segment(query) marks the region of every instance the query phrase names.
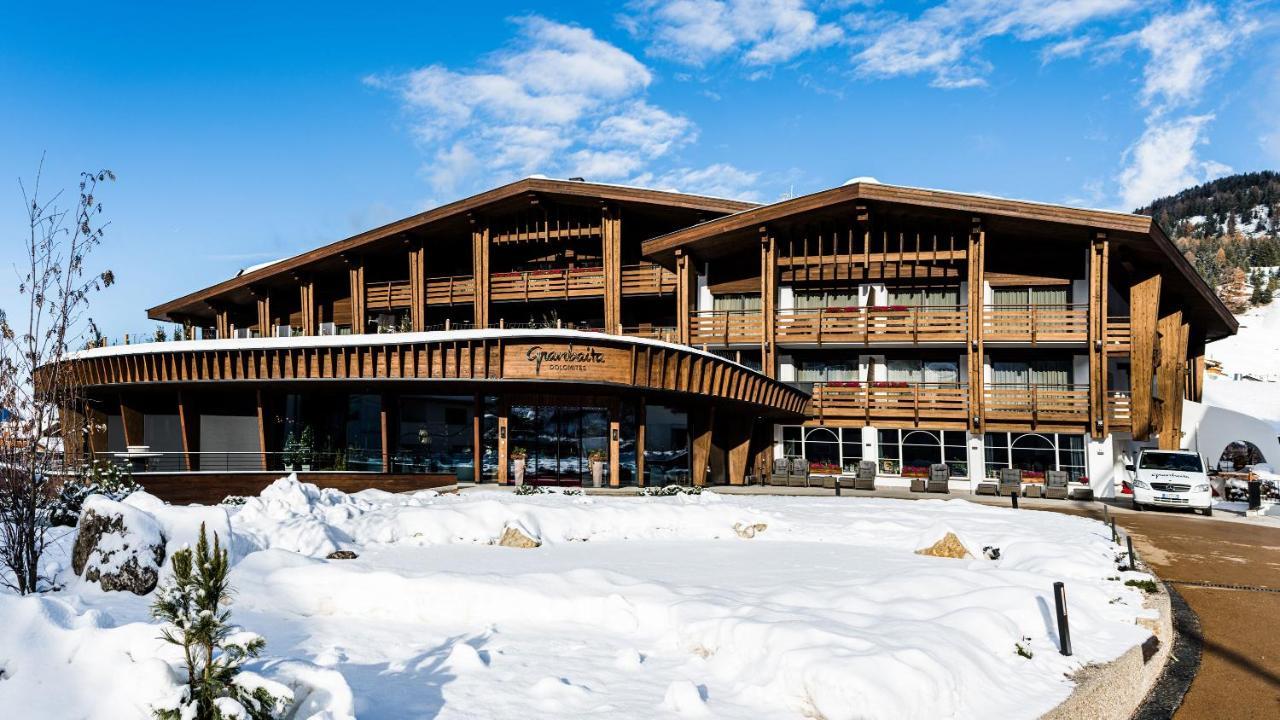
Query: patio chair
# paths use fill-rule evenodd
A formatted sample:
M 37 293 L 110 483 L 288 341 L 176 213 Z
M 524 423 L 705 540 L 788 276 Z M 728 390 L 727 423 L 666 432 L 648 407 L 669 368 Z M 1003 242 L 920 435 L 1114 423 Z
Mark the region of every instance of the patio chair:
M 770 486 L 787 486 L 790 472 L 790 461 L 786 458 L 775 458 L 773 462 L 772 472 L 770 473 L 768 481 Z
M 1067 472 L 1063 471 L 1052 470 L 1046 472 L 1045 485 L 1045 497 L 1051 499 L 1067 499 L 1069 494 L 1068 484 L 1069 478 Z
M 930 466 L 929 470 L 929 474 L 926 486 L 926 492 L 945 493 L 949 493 L 950 467 L 944 463 L 935 463 Z
M 860 461 L 858 465 L 858 470 L 854 482 L 854 489 L 859 490 L 875 490 L 876 471 L 877 469 L 876 463 L 872 461 Z
M 997 495 L 1006 496 L 1016 494 L 1021 495 L 1022 473 L 1021 469 L 1013 468 L 1001 468 L 999 475 L 999 483 Z
M 809 474 L 809 464 L 806 459 L 797 457 L 792 459 L 791 464 L 791 471 L 788 478 L 788 487 L 808 487 L 810 479 Z

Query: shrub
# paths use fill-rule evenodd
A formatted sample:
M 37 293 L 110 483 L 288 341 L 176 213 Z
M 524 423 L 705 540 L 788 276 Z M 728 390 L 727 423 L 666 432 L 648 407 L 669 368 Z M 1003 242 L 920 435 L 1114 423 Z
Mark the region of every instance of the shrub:
M 1147 593 L 1152 594 L 1157 592 L 1157 587 L 1155 582 L 1151 580 L 1132 580 L 1132 579 L 1125 582 L 1125 586 L 1134 587 L 1140 589 Z
M 670 485 L 655 487 L 646 487 L 641 490 L 642 496 L 669 496 L 685 494 L 690 495 L 697 495 L 702 492 L 702 488 L 697 486 L 687 486 L 672 484 Z
M 142 489 L 133 479 L 127 467 L 96 459 L 82 466 L 74 476 L 64 481 L 58 496 L 50 507 L 50 522 L 55 525 L 73 526 L 77 524 L 83 503 L 92 494 L 103 495 L 113 500 L 122 500 L 130 494 Z

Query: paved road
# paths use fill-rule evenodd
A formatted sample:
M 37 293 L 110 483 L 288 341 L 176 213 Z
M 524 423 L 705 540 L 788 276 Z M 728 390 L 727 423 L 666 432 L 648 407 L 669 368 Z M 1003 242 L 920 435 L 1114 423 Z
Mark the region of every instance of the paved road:
M 1133 536 L 1137 554 L 1164 579 L 1172 582 L 1201 620 L 1204 648 L 1201 668 L 1174 720 L 1216 720 L 1260 718 L 1280 719 L 1280 529 L 1263 525 L 1218 520 L 1171 511 L 1113 511 L 1117 524 Z M 1266 588 L 1274 591 L 1204 588 L 1194 584 L 1203 582 Z M 1100 509 L 1082 513 L 1101 518 Z M 1083 512 L 1078 508 L 1062 509 L 1068 512 Z

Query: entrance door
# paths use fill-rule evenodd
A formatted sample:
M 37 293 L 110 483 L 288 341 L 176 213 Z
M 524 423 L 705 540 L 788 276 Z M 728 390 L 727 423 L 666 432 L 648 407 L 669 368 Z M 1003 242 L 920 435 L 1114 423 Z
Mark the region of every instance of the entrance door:
M 527 453 L 525 482 L 546 485 L 578 485 L 590 484 L 590 465 L 588 458 L 592 451 L 608 452 L 608 409 L 588 407 L 512 405 L 509 416 L 511 448 L 523 448 Z

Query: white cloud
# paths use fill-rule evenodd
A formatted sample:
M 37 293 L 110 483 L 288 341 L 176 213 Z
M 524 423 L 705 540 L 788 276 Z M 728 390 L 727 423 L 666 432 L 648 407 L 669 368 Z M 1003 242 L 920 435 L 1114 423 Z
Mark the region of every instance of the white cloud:
M 726 163 L 718 163 L 702 168 L 680 168 L 656 175 L 649 173 L 637 177 L 634 183 L 658 189 L 746 200 L 758 200 L 759 196 L 755 188 L 760 174 L 756 172 L 746 171 Z
M 1121 207 L 1130 210 L 1149 204 L 1152 200 L 1175 193 L 1190 186 L 1202 183 L 1230 172 L 1231 168 L 1217 162 L 1200 159 L 1197 147 L 1206 143 L 1205 130 L 1213 119 L 1213 115 L 1194 115 L 1167 121 L 1158 121 L 1149 125 L 1141 137 L 1125 153 L 1125 167 L 1118 178 L 1121 186 Z
M 1224 62 L 1223 52 L 1258 28 L 1257 22 L 1242 16 L 1222 20 L 1213 6 L 1192 3 L 1182 12 L 1157 16 L 1133 36 L 1134 42 L 1151 55 L 1145 68 L 1142 98 L 1144 104 L 1178 105 L 1196 101 L 1213 73 Z
M 949 0 L 925 10 L 915 17 L 872 10 L 852 14 L 846 18 L 847 25 L 855 31 L 853 42 L 859 49 L 852 58 L 859 73 L 871 77 L 930 75 L 934 86 L 945 88 L 971 87 L 985 84 L 992 65 L 980 56 L 981 45 L 993 37 L 1010 36 L 1027 42 L 1069 34 L 1088 23 L 1132 10 L 1143 0 Z M 1067 39 L 1050 47 L 1047 58 L 1076 51 L 1080 42 Z
M 634 33 L 647 36 L 653 54 L 698 66 L 727 55 L 737 55 L 748 65 L 768 65 L 788 61 L 805 52 L 829 46 L 841 40 L 843 32 L 838 25 L 822 21 L 804 0 L 641 0 L 631 5 L 636 14 L 623 21 Z

